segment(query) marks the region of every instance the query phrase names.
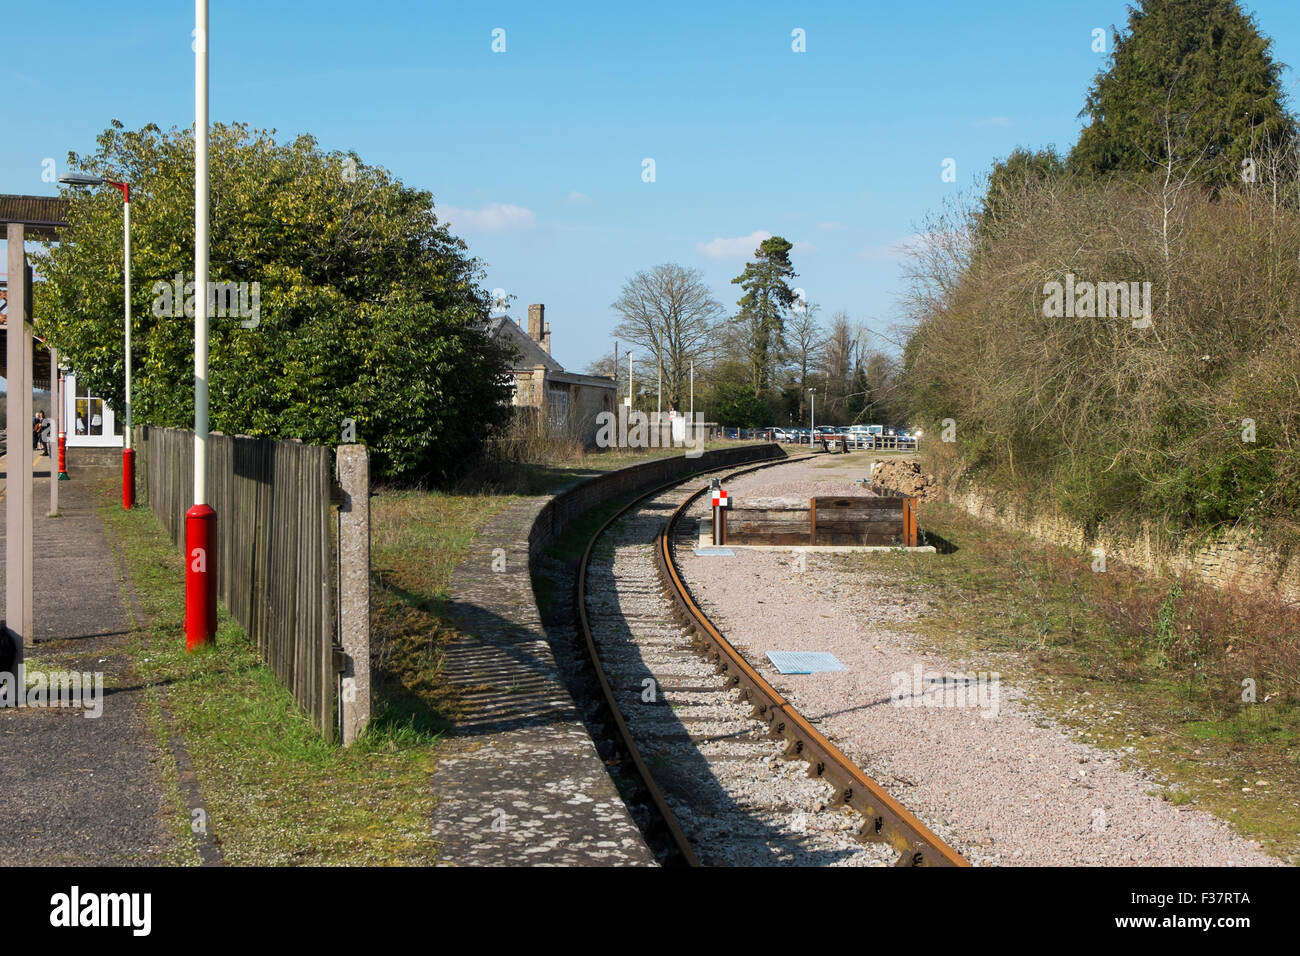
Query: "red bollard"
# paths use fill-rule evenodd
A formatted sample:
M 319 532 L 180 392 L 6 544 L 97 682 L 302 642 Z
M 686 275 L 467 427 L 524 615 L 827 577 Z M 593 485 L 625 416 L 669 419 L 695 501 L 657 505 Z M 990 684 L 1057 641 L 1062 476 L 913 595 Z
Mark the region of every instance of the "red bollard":
M 131 510 L 135 502 L 135 484 L 134 449 L 124 447 L 122 462 L 122 503 L 124 510 Z
M 187 653 L 214 641 L 217 621 L 216 584 L 217 530 L 215 510 L 205 504 L 197 504 L 186 512 L 186 603 L 185 624 Z
M 58 434 L 58 473 L 57 480 L 61 481 L 70 480 L 66 468 L 66 432 L 60 431 Z

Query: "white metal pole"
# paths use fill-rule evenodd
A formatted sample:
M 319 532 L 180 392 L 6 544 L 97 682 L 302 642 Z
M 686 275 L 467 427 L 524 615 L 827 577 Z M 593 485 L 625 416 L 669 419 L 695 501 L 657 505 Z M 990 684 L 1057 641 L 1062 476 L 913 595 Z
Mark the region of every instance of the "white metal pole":
M 124 264 L 125 286 L 124 330 L 125 346 L 125 357 L 124 448 L 132 449 L 132 352 L 131 341 L 132 323 L 131 300 L 131 243 L 129 185 L 124 195 L 124 241 L 125 257 Z
M 50 483 L 50 505 L 49 516 L 58 512 L 58 479 L 57 475 L 58 437 L 62 427 L 62 417 L 60 384 L 58 371 L 59 359 L 57 349 L 49 349 L 50 363 L 51 416 L 53 424 L 52 433 L 54 440 L 46 445 L 46 452 L 50 459 L 49 467 Z
M 628 405 L 629 405 L 629 416 L 630 416 L 632 404 L 633 384 L 632 352 L 630 349 L 628 352 L 629 378 Z
M 209 222 L 208 107 L 208 0 L 196 0 L 195 71 L 196 90 L 195 111 L 195 313 L 194 321 L 195 343 L 194 504 L 207 504 L 207 441 L 209 428 L 208 361 L 208 314 Z

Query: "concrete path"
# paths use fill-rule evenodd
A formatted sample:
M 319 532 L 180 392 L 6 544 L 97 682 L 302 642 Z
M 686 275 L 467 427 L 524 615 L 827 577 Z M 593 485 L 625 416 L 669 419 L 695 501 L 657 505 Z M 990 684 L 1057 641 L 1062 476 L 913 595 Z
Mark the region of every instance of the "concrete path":
M 448 741 L 432 783 L 439 802 L 434 812 L 433 834 L 441 843 L 439 862 L 452 865 L 653 865 L 654 859 L 602 761 L 560 673 L 532 593 L 527 539 L 534 520 L 548 498 L 528 498 L 503 510 L 478 534 L 471 555 L 453 572 L 451 614 L 466 638 L 447 647 L 444 666 L 449 681 L 460 689 L 469 711 Z
M 160 770 L 171 757 L 159 747 L 146 720 L 144 693 L 125 652 L 131 620 L 124 604 L 124 573 L 107 539 L 92 496 L 93 484 L 111 475 L 110 469 L 70 468 L 71 479 L 59 487 L 61 517 L 49 518 L 48 457 L 37 460 L 34 494 L 34 639 L 26 646 L 28 683 L 36 670 L 103 673 L 102 715 L 94 719 L 83 716 L 94 709 L 36 707 L 0 708 L 0 865 L 101 864 L 154 864 L 175 860 L 175 835 L 168 826 Z M 4 549 L 0 546 L 0 574 L 4 569 Z M 4 508 L 0 505 L 0 531 L 4 526 Z M 3 614 L 4 589 L 0 586 L 0 610 Z

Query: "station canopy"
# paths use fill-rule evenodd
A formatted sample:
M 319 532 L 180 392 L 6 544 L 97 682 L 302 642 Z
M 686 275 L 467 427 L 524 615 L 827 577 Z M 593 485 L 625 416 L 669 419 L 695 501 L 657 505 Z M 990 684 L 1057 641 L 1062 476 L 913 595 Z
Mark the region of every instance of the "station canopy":
M 66 227 L 67 200 L 59 197 L 0 194 L 0 238 L 7 234 L 7 224 L 19 223 L 25 226 L 25 239 L 46 242 L 57 240 L 59 230 Z M 33 336 L 35 346 L 33 350 L 33 387 L 42 390 L 50 390 L 50 354 L 40 336 Z M 0 375 L 7 377 L 7 277 L 0 279 L 0 327 L 6 334 L 0 336 Z

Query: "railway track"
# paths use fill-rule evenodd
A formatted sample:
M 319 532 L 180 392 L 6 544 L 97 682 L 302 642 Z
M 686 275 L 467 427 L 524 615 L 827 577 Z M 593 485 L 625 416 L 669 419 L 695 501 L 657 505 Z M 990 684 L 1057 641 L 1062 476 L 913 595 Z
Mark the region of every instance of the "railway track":
M 649 491 L 609 518 L 588 542 L 578 571 L 577 620 L 598 682 L 623 744 L 683 863 L 690 865 L 967 865 L 965 861 L 835 748 L 742 658 L 697 607 L 678 573 L 673 554 L 679 535 L 693 535 L 695 524 L 684 517 L 707 484 L 682 500 L 680 482 Z M 767 462 L 726 473 L 723 480 L 780 462 Z

